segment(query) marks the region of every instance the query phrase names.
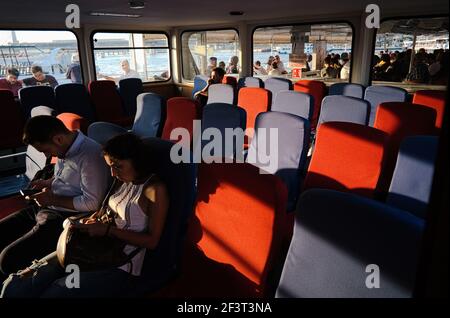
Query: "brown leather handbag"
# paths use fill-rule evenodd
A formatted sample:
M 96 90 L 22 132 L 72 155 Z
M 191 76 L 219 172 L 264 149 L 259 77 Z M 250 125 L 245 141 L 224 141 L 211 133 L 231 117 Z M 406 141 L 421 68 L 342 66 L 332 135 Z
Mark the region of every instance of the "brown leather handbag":
M 101 270 L 111 268 L 118 267 L 127 263 L 138 253 L 141 248 L 137 248 L 129 254 L 124 253 L 125 242 L 113 237 L 108 236 L 98 237 L 91 237 L 88 233 L 80 231 L 70 226 L 66 226 L 59 238 L 57 246 L 57 257 L 60 264 L 64 268 L 70 264 L 74 264 L 78 265 L 81 271 L 86 271 Z M 116 182 L 114 182 L 109 191 L 102 205 L 101 209 L 88 217 L 85 216 L 69 218 L 69 221 L 74 222 L 80 221 L 84 218 L 93 218 L 98 222 L 105 223 L 109 226 L 115 226 L 115 217 L 116 213 L 107 207 L 107 203 Z

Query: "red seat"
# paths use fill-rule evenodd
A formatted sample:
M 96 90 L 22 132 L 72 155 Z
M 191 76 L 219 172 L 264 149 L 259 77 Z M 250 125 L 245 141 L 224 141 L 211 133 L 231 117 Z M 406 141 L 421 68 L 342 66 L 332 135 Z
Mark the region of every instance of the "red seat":
M 309 94 L 314 98 L 314 104 L 311 121 L 311 129 L 314 131 L 317 125 L 320 113 L 320 109 L 322 101 L 326 94 L 326 86 L 323 82 L 319 81 L 311 80 L 298 80 L 294 85 L 294 91 L 297 91 Z
M 184 128 L 188 130 L 190 135 L 190 142 L 192 142 L 193 134 L 193 120 L 200 119 L 200 106 L 197 102 L 185 97 L 172 97 L 167 102 L 167 115 L 162 134 L 162 139 L 170 140 L 170 135 L 173 129 L 180 127 Z M 181 138 L 180 136 L 176 141 L 178 142 Z
M 446 91 L 426 90 L 415 91 L 413 98 L 413 103 L 427 106 L 433 108 L 436 112 L 435 133 L 438 135 L 442 126 L 445 106 L 446 102 Z
M 89 84 L 89 91 L 96 113 L 98 120 L 117 124 L 126 127 L 131 126 L 133 122 L 133 118 L 129 117 L 126 117 L 125 112 L 122 105 L 122 101 L 114 81 L 101 80 L 103 81 L 91 81 Z
M 287 191 L 283 183 L 275 175 L 260 174 L 259 169 L 249 164 L 202 164 L 199 169 L 198 180 L 198 190 L 195 214 L 189 223 L 187 241 L 182 263 L 181 277 L 158 295 L 201 297 L 258 297 L 265 296 L 273 292 L 269 283 L 271 273 L 277 266 L 281 266 L 285 256 L 282 246 L 284 234 L 282 229 L 287 219 L 286 209 Z
M 388 148 L 386 162 L 380 182 L 380 189 L 386 193 L 389 187 L 395 166 L 399 148 L 401 143 L 405 137 L 417 135 L 432 135 L 435 131 L 436 115 L 436 111 L 432 108 L 422 105 L 405 102 L 388 102 L 379 104 L 374 123 L 374 127 L 384 132 L 388 135 Z
M 0 89 L 0 103 L 2 114 L 0 117 L 0 134 L 1 138 L 0 143 L 0 149 L 7 149 L 14 148 L 22 146 L 22 138 L 24 123 L 24 118 L 20 108 L 17 102 L 15 101 L 13 93 L 10 90 Z
M 303 186 L 303 190 L 314 188 L 321 188 L 354 193 L 368 197 L 374 197 L 376 192 L 382 170 L 387 144 L 387 135 L 383 132 L 377 129 L 370 127 L 353 123 L 337 122 L 327 122 L 320 125 L 317 132 L 315 149 L 313 154 Z
M 228 84 L 231 85 L 235 90 L 237 87 L 237 81 L 236 77 L 230 76 L 224 76 L 222 80 L 223 85 L 224 84 Z
M 85 134 L 87 134 L 87 129 L 89 124 L 88 120 L 76 114 L 72 113 L 62 113 L 58 115 L 57 114 L 57 118 L 61 120 L 69 130 L 75 131 L 76 130 L 80 130 Z
M 247 115 L 246 128 L 253 128 L 254 130 L 256 118 L 259 113 L 266 112 L 269 110 L 271 99 L 271 92 L 263 88 L 249 87 L 244 87 L 239 90 L 238 99 L 238 106 L 242 107 L 246 111 Z M 244 148 L 247 148 L 250 143 L 247 139 L 244 143 Z M 252 138 L 254 134 L 249 133 L 247 138 Z

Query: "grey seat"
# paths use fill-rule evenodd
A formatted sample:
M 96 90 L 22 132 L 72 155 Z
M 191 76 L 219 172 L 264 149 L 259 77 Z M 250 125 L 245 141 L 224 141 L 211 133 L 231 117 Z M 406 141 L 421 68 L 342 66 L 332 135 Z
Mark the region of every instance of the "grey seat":
M 424 219 L 430 198 L 434 173 L 434 167 L 437 154 L 438 140 L 438 136 L 412 136 L 404 139 L 400 148 L 386 203 L 392 206 L 406 210 Z
M 273 101 L 271 108 L 272 111 L 284 112 L 299 116 L 306 119 L 311 120 L 313 108 L 314 101 L 312 96 L 308 94 L 300 92 L 289 90 L 284 91 L 279 91 Z
M 251 87 L 264 88 L 264 84 L 263 80 L 257 77 L 243 77 L 245 78 L 240 78 L 238 81 L 238 89 L 242 88 L 243 87 Z
M 319 125 L 325 122 L 333 121 L 348 122 L 364 125 L 367 125 L 369 117 L 370 106 L 369 102 L 362 99 L 351 97 L 344 96 L 340 95 L 334 95 L 330 96 L 327 96 L 322 100 L 321 111 L 319 118 Z
M 329 91 L 328 95 L 340 95 L 358 98 L 363 98 L 364 96 L 364 91 L 365 89 L 363 85 L 351 83 L 334 83 L 329 87 Z
M 235 104 L 235 94 L 234 89 L 231 85 L 225 84 L 214 84 L 208 87 L 208 97 L 207 104 L 218 103 Z
M 401 88 L 386 86 L 371 86 L 367 87 L 364 95 L 364 99 L 370 103 L 371 107 L 369 121 L 369 125 L 373 126 L 378 105 L 385 102 L 402 102 L 406 101 L 407 95 L 407 91 Z
M 275 297 L 310 297 L 387 298 L 412 297 L 416 274 L 419 252 L 425 221 L 403 210 L 393 208 L 383 203 L 352 194 L 322 189 L 312 189 L 303 193 L 299 201 L 295 223 L 294 232 Z M 377 286 L 377 272 L 379 276 L 379 288 L 368 288 Z
M 293 90 L 293 86 L 292 82 L 288 79 L 282 78 L 268 77 L 264 82 L 264 88 L 272 92 L 272 102 L 274 101 L 278 92 L 288 90 Z

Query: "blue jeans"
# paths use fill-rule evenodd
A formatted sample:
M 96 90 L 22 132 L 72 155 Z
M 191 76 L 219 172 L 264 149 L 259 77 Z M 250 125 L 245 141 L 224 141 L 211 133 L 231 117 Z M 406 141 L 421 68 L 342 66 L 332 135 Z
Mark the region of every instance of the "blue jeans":
M 79 272 L 79 288 L 68 288 L 76 280 L 71 272 L 67 273 L 59 264 L 56 257 L 52 257 L 47 263 L 41 263 L 33 274 L 22 278 L 20 272 L 10 275 L 3 284 L 1 295 L 2 298 L 53 298 L 86 297 L 114 297 L 127 296 L 123 294 L 133 277 L 128 273 L 117 268 L 105 270 L 85 272 Z

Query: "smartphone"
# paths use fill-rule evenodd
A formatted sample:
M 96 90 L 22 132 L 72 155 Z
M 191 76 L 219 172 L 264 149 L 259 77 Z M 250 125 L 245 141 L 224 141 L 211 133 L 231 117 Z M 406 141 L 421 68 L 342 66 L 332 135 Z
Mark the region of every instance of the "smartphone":
M 41 192 L 41 190 L 35 189 L 21 189 L 20 191 L 21 195 L 25 197 L 28 196 Z

